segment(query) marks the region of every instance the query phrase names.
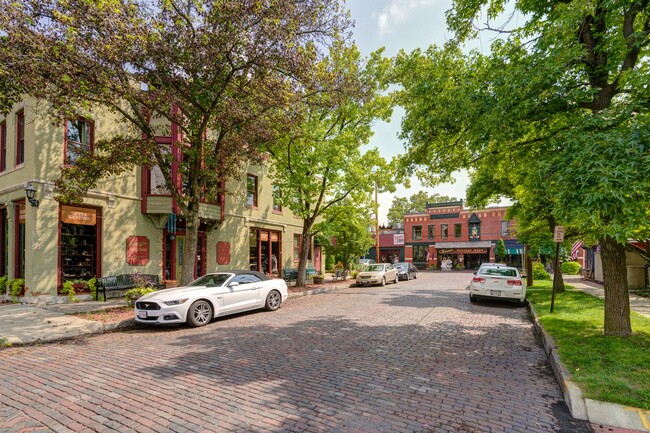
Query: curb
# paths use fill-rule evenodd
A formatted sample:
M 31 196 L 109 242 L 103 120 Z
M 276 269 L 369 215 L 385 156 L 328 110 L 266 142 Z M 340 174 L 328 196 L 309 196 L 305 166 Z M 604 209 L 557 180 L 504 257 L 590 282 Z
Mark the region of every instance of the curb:
M 323 287 L 299 292 L 289 293 L 288 299 L 295 298 L 312 295 L 328 292 L 340 289 L 350 288 L 350 284 L 344 285 L 345 284 L 330 286 L 332 287 Z
M 631 429 L 650 433 L 650 411 L 618 404 L 594 400 L 583 397 L 582 391 L 576 382 L 571 379 L 571 375 L 562 363 L 553 340 L 546 332 L 539 321 L 532 305 L 527 299 L 526 303 L 531 314 L 535 332 L 540 339 L 556 379 L 562 390 L 564 399 L 572 416 L 577 419 L 584 420 L 594 423 L 615 427 Z

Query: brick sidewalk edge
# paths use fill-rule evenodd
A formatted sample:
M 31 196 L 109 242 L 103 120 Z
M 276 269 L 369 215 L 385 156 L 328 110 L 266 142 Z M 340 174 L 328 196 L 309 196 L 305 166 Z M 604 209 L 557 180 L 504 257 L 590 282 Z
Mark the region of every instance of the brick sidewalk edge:
M 554 341 L 546 332 L 540 323 L 534 308 L 530 302 L 526 301 L 531 316 L 535 331 L 542 343 L 545 352 L 549 360 L 556 379 L 562 390 L 565 401 L 573 417 L 577 419 L 586 420 L 593 423 L 604 424 L 610 426 L 637 430 L 646 432 L 650 432 L 650 412 L 642 409 L 584 398 L 581 390 L 577 383 L 572 380 L 569 372 L 562 363 Z

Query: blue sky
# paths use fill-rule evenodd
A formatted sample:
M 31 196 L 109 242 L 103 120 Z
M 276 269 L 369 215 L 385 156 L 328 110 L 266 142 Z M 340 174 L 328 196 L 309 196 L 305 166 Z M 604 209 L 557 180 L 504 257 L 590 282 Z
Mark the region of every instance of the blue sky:
M 366 55 L 379 48 L 385 47 L 385 56 L 394 56 L 401 49 L 408 51 L 418 48 L 426 48 L 433 44 L 441 46 L 451 38 L 451 33 L 446 29 L 445 12 L 451 8 L 451 0 L 347 0 L 347 6 L 355 22 L 352 37 L 362 53 Z M 407 197 L 421 190 L 465 199 L 465 190 L 469 182 L 466 174 L 458 173 L 455 177 L 457 182 L 450 184 L 442 184 L 435 188 L 423 188 L 418 179 L 412 179 L 410 190 L 400 186 L 395 194 L 379 194 L 379 222 L 384 225 L 387 221 L 386 216 L 394 196 Z M 404 146 L 397 136 L 403 111 L 397 108 L 390 123 L 377 123 L 374 128 L 375 134 L 370 143 L 370 147 L 377 147 L 385 158 L 389 160 L 394 156 L 404 152 Z M 477 47 L 483 49 L 481 41 L 477 41 Z

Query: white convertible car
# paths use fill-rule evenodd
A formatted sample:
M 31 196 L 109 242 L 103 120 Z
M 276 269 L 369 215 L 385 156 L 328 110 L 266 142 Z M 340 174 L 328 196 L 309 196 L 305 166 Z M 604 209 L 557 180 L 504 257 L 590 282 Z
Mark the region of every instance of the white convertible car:
M 288 289 L 284 280 L 271 278 L 263 273 L 254 271 L 228 271 L 208 274 L 201 277 L 184 287 L 165 289 L 142 296 L 135 304 L 135 321 L 139 323 L 154 324 L 172 324 L 186 322 L 189 326 L 196 327 L 206 325 L 215 317 L 262 308 L 272 311 L 277 310 L 288 297 Z

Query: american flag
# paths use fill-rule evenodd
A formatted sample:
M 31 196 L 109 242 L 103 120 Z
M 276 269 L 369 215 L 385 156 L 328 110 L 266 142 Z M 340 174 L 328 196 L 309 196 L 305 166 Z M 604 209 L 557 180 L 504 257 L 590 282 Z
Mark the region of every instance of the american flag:
M 579 249 L 583 246 L 583 242 L 581 241 L 577 241 L 573 244 L 571 252 L 571 258 L 575 260 L 577 258 Z

